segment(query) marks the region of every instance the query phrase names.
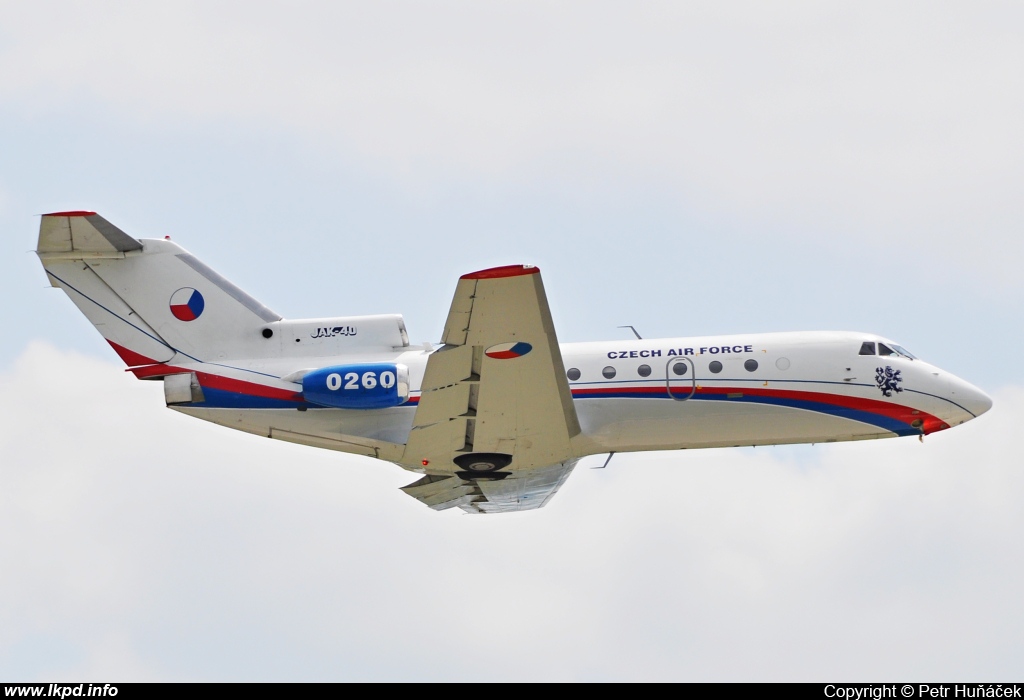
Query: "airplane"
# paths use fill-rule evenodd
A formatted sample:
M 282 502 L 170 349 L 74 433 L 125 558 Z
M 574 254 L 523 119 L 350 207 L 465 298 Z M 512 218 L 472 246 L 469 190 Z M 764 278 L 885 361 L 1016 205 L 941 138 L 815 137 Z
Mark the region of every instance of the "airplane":
M 92 211 L 68 211 L 42 215 L 37 252 L 52 286 L 63 289 L 138 379 L 162 382 L 167 406 L 181 413 L 260 436 L 392 462 L 421 477 L 401 490 L 433 509 L 488 514 L 531 510 L 545 506 L 583 457 L 639 451 L 833 442 L 931 434 L 962 424 L 990 410 L 993 401 L 979 388 L 918 358 L 887 338 L 859 332 L 799 332 L 575 343 L 559 343 L 538 267 L 513 265 L 470 272 L 459 277 L 439 346 L 411 346 L 401 314 L 304 319 L 284 319 L 169 239 L 135 239 Z

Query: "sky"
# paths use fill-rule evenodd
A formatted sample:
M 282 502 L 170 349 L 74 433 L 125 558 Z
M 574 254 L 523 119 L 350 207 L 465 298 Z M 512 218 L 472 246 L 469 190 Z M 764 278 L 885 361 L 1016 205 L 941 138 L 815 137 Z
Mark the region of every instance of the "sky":
M 1024 418 L 1024 367 L 1014 356 L 1022 344 L 1024 181 L 1024 10 L 1016 3 L 788 3 L 528 2 L 228 3 L 0 2 L 0 287 L 11 300 L 0 354 L 0 680 L 887 680 L 935 678 L 1004 681 L 1024 671 L 1024 610 L 1016 585 L 1024 575 L 1024 487 L 1014 429 Z M 271 441 L 195 421 L 165 409 L 159 385 L 135 381 L 67 298 L 49 287 L 33 251 L 41 212 L 93 209 L 136 238 L 169 236 L 286 318 L 403 312 L 413 343 L 438 340 L 458 275 L 495 264 L 530 263 L 540 266 L 561 341 L 629 338 L 628 323 L 647 337 L 833 328 L 877 332 L 990 392 L 996 407 L 977 421 L 931 437 L 854 444 L 617 455 L 607 471 L 585 459 L 546 509 L 492 518 L 433 512 L 397 490 L 414 478 L 394 465 Z

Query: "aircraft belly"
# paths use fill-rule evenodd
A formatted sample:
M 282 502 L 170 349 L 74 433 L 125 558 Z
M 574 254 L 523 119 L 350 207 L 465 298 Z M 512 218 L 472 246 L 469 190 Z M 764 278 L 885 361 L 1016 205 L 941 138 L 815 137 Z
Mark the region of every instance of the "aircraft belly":
M 411 429 L 414 411 L 412 407 L 374 410 L 310 409 L 303 411 L 292 409 L 232 409 L 173 406 L 177 411 L 224 426 L 269 437 L 273 429 L 301 435 L 337 436 L 339 440 L 347 436 L 398 444 L 405 444 Z
M 844 417 L 809 410 L 773 405 L 724 401 L 685 401 L 616 398 L 612 399 L 589 399 L 576 402 L 577 411 L 583 432 L 594 445 L 594 451 L 658 450 L 745 445 L 839 441 L 891 437 L 895 434 L 877 426 Z

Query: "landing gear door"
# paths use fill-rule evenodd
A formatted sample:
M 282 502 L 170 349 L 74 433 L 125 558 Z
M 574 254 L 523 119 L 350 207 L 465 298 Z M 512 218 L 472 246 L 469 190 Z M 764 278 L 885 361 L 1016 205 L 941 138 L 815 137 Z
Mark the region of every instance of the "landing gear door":
M 669 396 L 674 400 L 683 401 L 690 399 L 694 394 L 696 390 L 695 366 L 690 358 L 682 357 L 671 357 L 666 364 L 666 385 Z

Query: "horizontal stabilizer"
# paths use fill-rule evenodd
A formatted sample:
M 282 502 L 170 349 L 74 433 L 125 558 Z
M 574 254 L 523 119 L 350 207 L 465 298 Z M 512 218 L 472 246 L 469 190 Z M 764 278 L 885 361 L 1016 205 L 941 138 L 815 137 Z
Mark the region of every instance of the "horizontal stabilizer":
M 37 250 L 38 253 L 120 253 L 142 250 L 142 244 L 94 212 L 82 211 L 48 213 L 42 216 Z

